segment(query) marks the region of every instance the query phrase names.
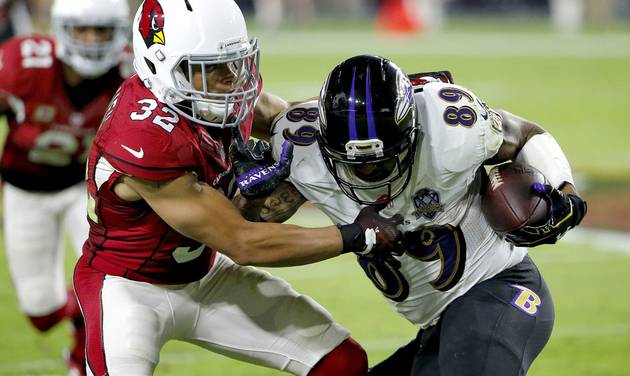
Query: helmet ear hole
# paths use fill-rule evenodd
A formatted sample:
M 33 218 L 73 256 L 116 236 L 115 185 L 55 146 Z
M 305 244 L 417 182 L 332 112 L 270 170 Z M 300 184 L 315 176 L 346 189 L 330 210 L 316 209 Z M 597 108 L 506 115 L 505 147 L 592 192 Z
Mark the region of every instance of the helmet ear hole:
M 157 71 L 155 66 L 150 60 L 145 57 L 144 59 L 150 71 L 155 75 Z

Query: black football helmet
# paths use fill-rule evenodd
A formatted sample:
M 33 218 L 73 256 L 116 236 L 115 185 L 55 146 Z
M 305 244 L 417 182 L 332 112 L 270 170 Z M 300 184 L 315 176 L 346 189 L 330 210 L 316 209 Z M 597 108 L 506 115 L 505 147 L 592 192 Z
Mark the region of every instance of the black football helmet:
M 393 199 L 403 192 L 410 179 L 418 140 L 418 128 L 415 121 L 415 105 L 412 85 L 406 73 L 391 61 L 377 56 L 362 55 L 347 59 L 333 69 L 322 87 L 319 100 L 320 126 L 321 130 L 316 137 L 327 167 L 344 193 L 350 198 L 363 205 L 377 205 Z

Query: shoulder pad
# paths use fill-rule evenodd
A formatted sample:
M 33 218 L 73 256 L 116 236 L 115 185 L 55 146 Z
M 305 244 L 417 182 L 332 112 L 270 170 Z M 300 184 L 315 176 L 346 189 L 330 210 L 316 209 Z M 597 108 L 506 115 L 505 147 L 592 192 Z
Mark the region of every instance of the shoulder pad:
M 119 96 L 115 101 L 111 110 L 111 116 L 101 126 L 98 142 L 102 152 L 113 158 L 109 160 L 116 169 L 126 174 L 149 180 L 160 180 L 174 177 L 186 170 L 190 170 L 196 163 L 194 156 L 194 145 L 197 141 L 191 132 L 188 121 L 157 100 L 154 96 L 139 83 L 139 79 L 134 77 L 125 82 L 121 88 Z M 133 82 L 135 78 L 138 82 Z
M 486 160 L 496 154 L 503 140 L 502 130 L 493 111 L 471 91 L 458 85 L 439 82 L 431 82 L 424 85 L 422 96 L 424 101 L 423 106 L 419 107 L 420 119 L 425 135 L 430 142 L 431 153 L 435 153 L 435 163 L 439 164 L 446 170 L 453 172 L 462 172 L 471 168 L 475 169 Z
M 454 83 L 452 75 L 449 71 L 437 71 L 433 72 L 425 72 L 409 74 L 408 76 L 414 89 L 414 92 L 422 91 L 424 85 L 430 82 Z

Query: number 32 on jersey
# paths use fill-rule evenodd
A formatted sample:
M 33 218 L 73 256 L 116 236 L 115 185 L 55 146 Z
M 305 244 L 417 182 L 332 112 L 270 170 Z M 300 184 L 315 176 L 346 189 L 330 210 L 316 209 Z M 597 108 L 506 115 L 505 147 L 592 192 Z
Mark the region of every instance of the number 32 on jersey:
M 159 110 L 169 116 L 163 116 L 156 114 L 153 118 L 152 123 L 159 126 L 170 133 L 174 128 L 174 126 L 180 121 L 179 115 L 169 108 L 164 106 Z M 147 119 L 152 116 L 154 112 L 158 107 L 158 102 L 154 99 L 143 99 L 136 102 L 141 105 L 138 111 L 131 112 L 130 117 L 132 121 L 142 121 Z

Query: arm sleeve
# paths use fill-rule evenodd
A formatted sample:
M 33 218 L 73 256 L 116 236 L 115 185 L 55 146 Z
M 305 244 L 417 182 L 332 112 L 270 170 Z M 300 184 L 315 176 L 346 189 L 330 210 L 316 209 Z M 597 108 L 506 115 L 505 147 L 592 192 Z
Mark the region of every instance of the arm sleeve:
M 547 132 L 542 134 L 535 135 L 529 140 L 525 144 L 517 156 L 515 161 L 521 163 L 528 164 L 539 170 L 547 179 L 553 187 L 558 188 L 566 182 L 575 185 L 570 165 L 563 151 L 553 136 Z

